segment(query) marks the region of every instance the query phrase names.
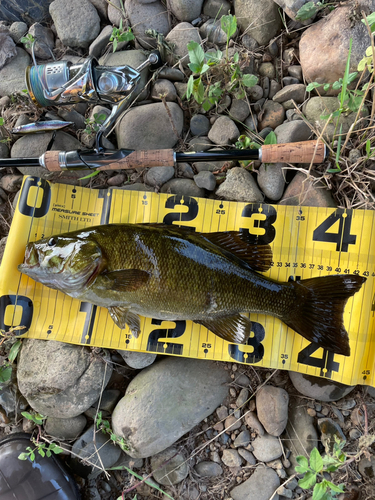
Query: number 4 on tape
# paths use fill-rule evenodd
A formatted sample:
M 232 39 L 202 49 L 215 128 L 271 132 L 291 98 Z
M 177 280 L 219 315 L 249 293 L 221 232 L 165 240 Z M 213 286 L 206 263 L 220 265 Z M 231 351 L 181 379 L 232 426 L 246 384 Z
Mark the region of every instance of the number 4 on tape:
M 350 210 L 337 209 L 337 210 L 321 223 L 313 232 L 313 240 L 316 241 L 331 243 L 336 243 L 336 251 L 348 252 L 348 245 L 356 243 L 356 235 L 350 234 L 352 215 L 352 211 Z M 337 233 L 333 232 L 328 232 L 328 229 L 332 227 L 339 220 L 339 228 Z

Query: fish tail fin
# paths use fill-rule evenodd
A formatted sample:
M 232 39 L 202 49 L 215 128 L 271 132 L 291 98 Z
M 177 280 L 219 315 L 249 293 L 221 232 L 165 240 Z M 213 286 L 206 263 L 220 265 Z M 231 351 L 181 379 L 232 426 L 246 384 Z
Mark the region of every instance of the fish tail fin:
M 292 309 L 282 321 L 291 328 L 311 342 L 317 343 L 328 350 L 346 356 L 350 356 L 349 336 L 343 323 L 343 312 L 348 299 L 359 291 L 366 278 L 356 275 L 333 275 L 302 280 L 288 283 L 296 290 L 297 302 Z

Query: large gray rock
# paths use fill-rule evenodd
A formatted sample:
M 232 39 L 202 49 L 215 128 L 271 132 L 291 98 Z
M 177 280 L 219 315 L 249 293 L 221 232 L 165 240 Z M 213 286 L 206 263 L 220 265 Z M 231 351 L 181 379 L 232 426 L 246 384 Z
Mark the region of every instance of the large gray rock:
M 276 127 L 275 132 L 277 139 L 278 144 L 284 144 L 294 142 L 305 141 L 309 139 L 312 133 L 310 128 L 304 121 L 300 120 L 293 121 L 287 122 Z
M 3 29 L 5 30 L 0 32 L 0 69 L 12 59 L 17 55 L 16 45 L 9 33 L 8 29 Z M 0 27 L 2 29 L 4 27 Z
M 34 23 L 29 29 L 28 33 L 34 37 L 36 41 L 34 45 L 34 52 L 36 57 L 40 59 L 50 59 L 51 57 L 52 50 L 54 47 L 54 35 L 52 30 L 43 26 L 39 23 Z M 29 54 L 32 54 L 31 46 L 30 48 L 26 49 Z
M 337 401 L 350 393 L 355 387 L 342 384 L 341 383 L 320 377 L 315 377 L 310 375 L 302 374 L 297 372 L 289 371 L 289 376 L 296 390 L 300 393 L 306 396 L 320 401 L 329 402 Z
M 350 59 L 350 72 L 355 72 L 359 62 L 363 57 L 367 48 L 371 43 L 366 26 L 361 20 L 361 9 L 368 13 L 375 11 L 375 0 L 359 0 L 355 2 L 347 2 L 342 6 L 335 8 L 328 16 L 324 16 L 320 21 L 311 25 L 303 34 L 299 43 L 300 59 L 304 77 L 307 82 L 332 83 L 343 77 L 348 56 L 350 38 L 352 41 L 352 49 Z M 339 90 L 333 91 L 331 89 L 329 94 L 334 95 L 338 94 Z M 358 12 L 358 16 L 353 15 L 353 11 Z
M 188 51 L 187 46 L 190 41 L 194 41 L 197 43 L 201 44 L 202 41 L 199 32 L 199 30 L 187 22 L 181 22 L 174 28 L 170 31 L 166 38 L 166 40 L 174 45 L 173 51 L 175 56 L 180 59 L 183 66 L 187 68 L 189 63 Z
M 133 108 L 127 113 L 116 128 L 117 140 L 119 148 L 139 150 L 162 149 L 173 148 L 178 139 L 175 134 L 168 115 L 163 103 L 155 103 Z M 183 124 L 183 112 L 177 103 L 169 102 L 167 104 L 177 133 L 181 135 Z
M 108 382 L 112 372 L 112 366 L 103 360 L 92 356 L 90 349 L 80 346 L 53 341 L 47 341 L 31 339 L 24 339 L 18 362 L 17 376 L 19 389 L 34 410 L 46 416 L 62 418 L 74 417 L 82 413 L 92 405 L 98 398 L 102 389 Z M 110 361 L 110 357 L 106 354 L 106 360 Z
M 266 385 L 257 392 L 256 397 L 257 416 L 267 432 L 273 436 L 280 436 L 285 429 L 288 418 L 288 409 L 289 397 L 287 392 L 283 388 Z
M 225 145 L 233 143 L 237 140 L 240 135 L 240 131 L 234 121 L 227 116 L 220 116 L 215 122 L 208 134 L 208 138 L 214 143 L 220 145 Z
M 313 448 L 318 446 L 318 436 L 314 424 L 314 418 L 307 413 L 307 408 L 303 402 L 296 398 L 291 398 L 289 408 L 288 422 L 283 443 L 291 452 L 289 459 L 293 466 L 297 465 L 296 458 L 297 456 L 302 455 L 309 457 L 310 453 Z
M 21 92 L 26 88 L 25 79 L 25 72 L 26 68 L 30 63 L 31 59 L 28 53 L 21 48 L 17 47 L 16 49 L 17 53 L 16 57 L 12 58 L 0 71 L 0 96 L 6 96 L 16 92 Z
M 202 8 L 203 0 L 169 0 L 169 6 L 172 12 L 176 17 L 180 21 L 192 21 L 200 16 Z
M 99 64 L 107 66 L 117 66 L 128 65 L 135 69 L 139 66 L 145 61 L 146 61 L 147 57 L 142 50 L 125 50 L 120 52 L 111 53 L 104 57 L 104 56 L 99 59 Z M 139 82 L 137 86 L 133 91 L 132 98 L 138 97 L 138 101 L 144 100 L 147 97 L 148 91 L 145 87 L 147 83 L 149 74 L 149 68 L 144 68 L 141 72 L 141 77 Z
M 133 34 L 134 34 L 140 44 L 145 48 L 149 50 L 152 48 L 156 47 L 156 39 L 146 35 L 145 31 L 152 29 L 163 35 L 167 35 L 170 29 L 167 10 L 163 4 L 158 0 L 148 4 L 140 3 L 136 0 L 126 0 L 125 5 L 125 9 L 131 25 Z
M 108 434 L 105 434 L 98 430 L 92 425 L 73 445 L 72 450 L 72 456 L 71 465 L 74 470 L 78 460 L 85 460 L 87 464 L 98 467 L 100 468 L 93 468 L 94 476 L 102 472 L 101 468 L 106 469 L 112 467 L 120 458 L 122 452 L 119 446 L 115 446 L 110 439 Z
M 68 440 L 72 439 L 76 439 L 82 431 L 86 425 L 87 421 L 85 415 L 77 415 L 77 416 L 65 419 L 61 418 L 53 417 L 48 417 L 45 422 L 44 427 L 46 433 L 58 439 Z
M 159 484 L 166 485 L 172 485 L 180 483 L 188 474 L 189 470 L 186 459 L 182 453 L 178 453 L 178 449 L 171 447 L 153 456 L 151 459 L 151 468 L 153 471 L 153 477 Z
M 252 475 L 244 482 L 238 486 L 235 487 L 231 490 L 230 494 L 233 500 L 269 500 L 272 496 L 272 500 L 279 500 L 279 495 L 274 493 L 280 484 L 280 480 L 276 472 L 272 469 L 268 467 L 257 467 Z
M 278 9 L 278 5 L 272 0 L 264 0 L 260 2 L 259 0 L 234 0 L 234 7 L 239 26 L 242 32 L 246 31 L 247 35 L 249 35 L 259 43 L 259 45 L 266 45 L 273 38 L 279 34 L 282 25 L 280 15 Z
M 342 113 L 339 118 L 332 118 L 329 124 L 326 127 L 327 120 L 329 115 L 339 109 L 340 105 L 338 99 L 335 97 L 311 97 L 304 108 L 305 116 L 312 126 L 321 132 L 325 127 L 324 136 L 328 141 L 331 141 L 335 133 L 339 132 L 342 124 L 342 134 L 346 134 L 356 119 L 357 112 L 346 113 Z M 364 117 L 368 115 L 368 109 L 364 106 L 358 118 Z M 359 121 L 353 129 L 364 128 L 365 126 L 364 121 Z M 336 126 L 337 120 L 338 122 L 337 129 Z
M 239 167 L 234 167 L 228 171 L 226 179 L 219 187 L 216 192 L 216 195 L 230 201 L 255 202 L 263 202 L 263 196 L 251 174 L 243 168 Z
M 26 135 L 17 140 L 12 147 L 11 152 L 11 157 L 24 157 L 39 158 L 45 152 L 52 137 L 52 132 L 43 134 Z M 26 166 L 17 168 L 24 175 L 31 175 L 44 178 L 55 182 L 59 182 L 69 184 L 79 184 L 84 185 L 88 183 L 90 179 L 83 180 L 79 181 L 80 178 L 87 175 L 87 170 L 69 171 L 61 173 L 59 172 L 50 172 L 42 167 L 34 167 Z M 69 151 L 83 148 L 81 144 L 74 136 L 61 131 L 57 131 L 51 150 L 56 151 Z
M 282 449 L 278 438 L 275 437 L 268 434 L 263 435 L 258 437 L 251 443 L 254 449 L 253 453 L 257 460 L 264 462 L 269 462 L 273 460 L 278 459 L 283 454 Z
M 286 189 L 282 198 L 278 204 L 297 206 L 301 205 L 304 206 L 327 207 L 337 207 L 331 193 L 321 181 L 317 181 L 312 175 L 308 176 L 300 170 L 294 177 Z
M 230 377 L 222 365 L 210 361 L 170 357 L 154 364 L 141 372 L 131 381 L 124 396 L 117 405 L 112 416 L 112 426 L 115 433 L 126 440 L 129 449 L 128 453 L 135 458 L 152 456 L 168 448 L 182 436 L 214 411 L 222 402 L 228 394 L 227 384 Z
M 63 44 L 67 46 L 87 48 L 100 32 L 100 18 L 95 8 L 89 0 L 71 0 L 68 5 L 65 0 L 54 0 L 50 5 L 49 10 L 52 18 L 59 38 Z
M 285 179 L 283 169 L 287 165 L 283 163 L 277 163 L 275 164 L 262 164 L 260 167 L 258 177 L 258 184 L 262 191 L 270 200 L 277 201 L 280 199 L 283 193 L 285 185 Z

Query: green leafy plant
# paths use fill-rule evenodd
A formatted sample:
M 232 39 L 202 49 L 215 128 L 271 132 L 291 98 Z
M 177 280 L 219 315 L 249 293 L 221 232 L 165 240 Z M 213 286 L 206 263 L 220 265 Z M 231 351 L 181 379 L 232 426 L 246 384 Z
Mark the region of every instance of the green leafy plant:
M 15 361 L 21 346 L 22 342 L 19 338 L 13 344 L 10 349 L 8 356 L 8 361 L 3 362 L 0 366 L 0 388 L 1 384 L 5 384 L 11 380 L 12 373 L 13 369 L 13 362 Z M 0 333 L 3 337 L 2 342 L 1 340 L 0 345 L 6 340 L 10 338 L 14 333 L 16 331 L 25 328 L 23 327 L 15 327 L 8 332 L 0 331 Z
M 29 445 L 26 449 L 27 451 L 20 454 L 18 457 L 19 460 L 27 460 L 28 458 L 32 461 L 36 460 L 35 459 L 35 452 L 37 452 L 40 456 L 45 457 L 45 456 L 50 457 L 52 453 L 57 454 L 62 453 L 63 449 L 54 443 L 49 443 L 49 444 L 37 442 L 37 441 L 34 437 L 32 440 L 35 447 L 34 449 Z
M 261 149 L 261 144 L 255 141 L 249 137 L 245 135 L 241 135 L 235 145 L 237 149 Z M 271 144 L 277 144 L 277 136 L 272 130 L 266 137 L 264 141 L 264 145 Z M 250 164 L 252 160 L 243 160 L 239 161 L 240 165 L 246 168 Z
M 104 434 L 108 434 L 110 438 L 110 439 L 113 443 L 118 445 L 125 452 L 129 450 L 129 448 L 126 443 L 124 439 L 125 438 L 121 438 L 114 433 L 110 426 L 109 420 L 103 419 L 101 410 L 99 411 L 96 418 L 96 423 L 97 429 L 101 430 Z
M 123 29 L 123 24 L 122 17 L 119 24 L 119 28 L 113 27 L 112 33 L 110 39 L 111 42 L 113 42 L 113 52 L 115 52 L 117 48 L 118 44 L 118 43 L 131 41 L 135 38 L 131 30 L 131 28 Z
M 307 20 L 316 15 L 318 11 L 326 7 L 327 7 L 332 10 L 334 9 L 334 4 L 324 4 L 324 0 L 321 2 L 311 2 L 313 1 L 308 2 L 301 7 L 298 11 L 296 15 L 295 19 L 299 21 L 303 21 Z
M 32 45 L 35 41 L 35 39 L 33 35 L 29 33 L 27 35 L 22 37 L 20 40 L 20 42 L 24 44 L 26 49 L 27 48 L 30 49 Z
M 236 17 L 231 15 L 221 17 L 221 24 L 223 31 L 227 34 L 226 55 L 224 59 L 221 50 L 205 53 L 202 47 L 196 42 L 190 42 L 187 46 L 190 63 L 188 65 L 193 74 L 189 77 L 186 96 L 189 100 L 192 95 L 197 103 L 202 105 L 203 109 L 207 111 L 214 105 L 218 103 L 225 94 L 229 94 L 238 99 L 243 99 L 245 96 L 245 87 L 250 88 L 257 84 L 258 78 L 254 75 L 244 74 L 239 63 L 239 54 L 235 53 L 231 61 L 228 57 L 228 46 L 230 37 L 234 34 L 237 29 L 237 22 Z M 211 70 L 215 67 L 216 82 L 213 82 L 213 76 Z
M 304 456 L 298 456 L 296 459 L 299 465 L 294 468 L 296 472 L 304 475 L 298 482 L 299 486 L 304 489 L 309 489 L 313 488 L 313 493 L 312 500 L 335 500 L 336 494 L 343 493 L 343 485 L 336 485 L 324 477 L 324 472 L 334 472 L 346 462 L 346 455 L 342 450 L 346 443 L 345 441 L 340 441 L 335 435 L 335 441 L 332 454 L 327 454 L 322 457 L 316 447 L 311 451 L 309 459 Z
M 33 422 L 37 425 L 42 425 L 43 423 L 43 422 L 47 417 L 37 412 L 32 413 L 26 412 L 21 412 L 22 416 Z
M 107 117 L 104 113 L 98 114 L 100 113 L 95 113 L 93 118 L 86 118 L 84 121 L 86 126 L 84 130 L 84 131 L 87 135 L 91 136 L 97 133 L 100 127 L 106 119 Z

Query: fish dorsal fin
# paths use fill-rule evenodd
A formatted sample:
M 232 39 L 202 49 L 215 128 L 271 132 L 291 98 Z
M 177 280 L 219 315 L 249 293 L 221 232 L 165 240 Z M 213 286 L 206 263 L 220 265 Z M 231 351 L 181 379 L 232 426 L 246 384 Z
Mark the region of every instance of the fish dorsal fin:
M 196 323 L 202 325 L 219 337 L 229 342 L 242 344 L 246 343 L 251 331 L 251 321 L 247 318 L 239 314 L 220 318 L 193 321 Z
M 105 283 L 106 288 L 116 291 L 122 292 L 126 292 L 135 291 L 147 283 L 150 277 L 149 273 L 145 271 L 137 269 L 128 269 L 124 270 L 118 270 L 105 273 L 102 274 L 102 278 Z
M 202 233 L 204 237 L 216 245 L 228 251 L 245 262 L 254 270 L 264 272 L 271 268 L 272 256 L 273 258 L 271 247 L 266 244 L 261 245 L 259 244 L 255 245 L 245 241 L 239 232 L 235 231 L 224 232 Z
M 107 308 L 114 322 L 120 329 L 124 329 L 128 325 L 135 338 L 138 338 L 140 331 L 140 320 L 137 314 L 133 313 L 127 308 L 123 306 L 115 306 Z

